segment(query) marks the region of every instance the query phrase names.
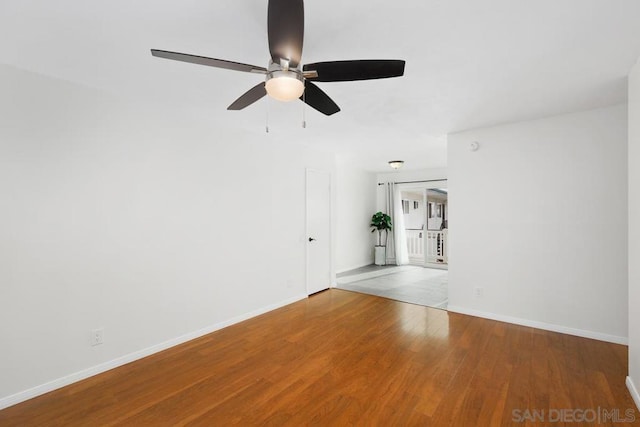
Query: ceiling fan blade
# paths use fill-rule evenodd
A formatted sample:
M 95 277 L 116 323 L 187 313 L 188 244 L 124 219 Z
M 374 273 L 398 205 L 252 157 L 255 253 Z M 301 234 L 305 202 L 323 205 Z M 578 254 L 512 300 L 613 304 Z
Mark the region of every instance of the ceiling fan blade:
M 318 111 L 328 116 L 336 113 L 340 111 L 340 109 L 330 97 L 316 85 L 309 81 L 305 81 L 305 91 L 303 95 L 300 99 Z
M 301 60 L 303 46 L 304 28 L 304 7 L 303 0 L 269 0 L 268 5 L 268 31 L 269 49 L 273 62 L 277 64 L 281 64 L 281 59 L 288 60 L 291 67 L 294 68 L 298 66 Z
M 267 70 L 266 68 L 257 66 L 218 59 L 168 51 L 152 49 L 151 51 L 152 55 L 156 57 L 168 59 L 190 63 L 238 71 L 266 74 Z
M 240 97 L 230 105 L 227 109 L 230 110 L 241 110 L 252 104 L 257 101 L 263 97 L 267 94 L 265 87 L 265 82 L 262 82 L 252 88 Z
M 348 81 L 365 80 L 398 77 L 404 74 L 405 60 L 348 60 L 346 61 L 333 61 L 313 63 L 304 65 L 303 71 L 317 71 L 317 76 L 312 80 L 322 82 L 331 82 Z

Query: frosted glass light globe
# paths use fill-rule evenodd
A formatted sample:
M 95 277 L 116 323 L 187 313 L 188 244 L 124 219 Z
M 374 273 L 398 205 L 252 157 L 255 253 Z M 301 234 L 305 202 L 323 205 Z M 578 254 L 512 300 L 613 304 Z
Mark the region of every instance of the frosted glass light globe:
M 266 82 L 265 87 L 268 95 L 277 100 L 286 102 L 300 98 L 304 91 L 304 84 L 301 77 L 294 72 L 286 71 L 280 71 L 272 73 L 273 77 L 269 78 Z

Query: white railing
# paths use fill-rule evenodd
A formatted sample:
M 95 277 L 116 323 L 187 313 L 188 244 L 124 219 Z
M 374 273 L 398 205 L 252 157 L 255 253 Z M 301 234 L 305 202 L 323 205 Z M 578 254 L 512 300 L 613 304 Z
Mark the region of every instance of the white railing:
M 424 263 L 424 247 L 423 238 L 424 232 L 421 230 L 413 230 L 407 229 L 406 231 L 407 246 L 409 258 L 410 263 L 415 264 L 420 264 L 420 265 Z
M 427 241 L 427 262 L 446 264 L 448 263 L 448 231 L 447 229 L 439 231 L 426 231 Z
M 448 264 L 448 230 L 434 231 L 412 230 L 406 229 L 407 246 L 410 263 L 422 265 L 425 260 L 425 244 L 424 239 L 426 236 L 426 259 L 428 263 Z

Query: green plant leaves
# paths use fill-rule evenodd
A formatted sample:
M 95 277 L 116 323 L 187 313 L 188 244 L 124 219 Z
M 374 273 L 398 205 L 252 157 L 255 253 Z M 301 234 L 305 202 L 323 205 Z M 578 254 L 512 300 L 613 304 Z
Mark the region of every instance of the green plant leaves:
M 391 217 L 383 212 L 376 212 L 372 217 L 370 226 L 372 227 L 372 234 L 374 231 L 378 231 L 378 246 L 382 245 L 381 239 L 382 235 L 382 231 L 387 232 L 392 229 Z
M 392 226 L 391 217 L 383 212 L 376 212 L 372 217 L 370 226 L 375 228 L 375 229 L 380 231 L 385 230 L 391 230 Z

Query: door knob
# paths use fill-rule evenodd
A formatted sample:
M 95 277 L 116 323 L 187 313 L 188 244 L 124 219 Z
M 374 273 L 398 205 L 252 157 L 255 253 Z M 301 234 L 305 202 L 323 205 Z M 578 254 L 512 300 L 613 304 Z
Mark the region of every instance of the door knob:
M 317 239 L 310 237 L 308 239 L 309 242 L 314 241 Z

